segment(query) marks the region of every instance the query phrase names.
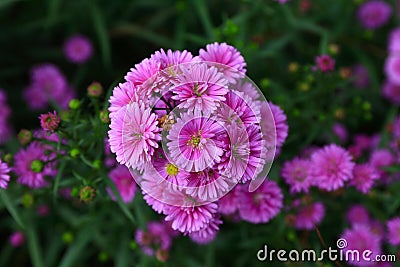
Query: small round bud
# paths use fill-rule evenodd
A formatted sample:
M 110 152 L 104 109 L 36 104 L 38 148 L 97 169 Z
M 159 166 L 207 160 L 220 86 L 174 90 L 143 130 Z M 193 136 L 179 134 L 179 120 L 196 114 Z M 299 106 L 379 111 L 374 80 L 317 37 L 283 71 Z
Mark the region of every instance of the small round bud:
M 79 193 L 80 199 L 82 201 L 86 203 L 90 203 L 95 197 L 96 196 L 96 192 L 95 189 L 89 186 L 86 186 L 82 187 Z
M 25 129 L 21 129 L 20 132 L 19 132 L 17 137 L 18 139 L 22 146 L 23 145 L 28 144 L 32 139 L 32 132 L 29 130 Z
M 98 260 L 101 262 L 106 262 L 109 258 L 108 254 L 105 252 L 100 252 L 98 255 Z
M 295 62 L 290 62 L 292 63 L 289 63 L 288 67 L 288 71 L 291 73 L 296 73 L 299 69 L 299 64 Z
M 29 208 L 34 204 L 34 199 L 32 195 L 27 193 L 23 195 L 21 199 L 21 203 L 22 203 L 24 207 Z
M 70 155 L 72 158 L 76 158 L 80 153 L 80 150 L 77 148 L 73 148 L 72 150 L 71 148 Z
M 330 44 L 328 47 L 328 52 L 332 55 L 337 55 L 339 53 L 340 49 L 339 45 L 335 44 Z
M 95 169 L 100 169 L 102 165 L 102 161 L 100 160 L 95 160 L 94 162 L 93 160 L 93 165 Z
M 77 99 L 72 99 L 69 103 L 69 108 L 73 110 L 75 110 L 79 108 L 80 106 L 80 101 Z
M 72 232 L 68 231 L 66 232 L 64 232 L 62 236 L 62 241 L 66 244 L 71 244 L 73 242 L 74 238 L 74 236 Z
M 156 256 L 157 260 L 162 261 L 160 262 L 165 262 L 169 257 L 169 252 L 167 250 L 160 248 L 156 250 Z
M 110 122 L 109 113 L 107 110 L 104 110 L 100 112 L 99 115 L 100 120 L 105 123 L 109 123 Z
M 93 82 L 88 86 L 87 90 L 87 94 L 92 97 L 97 97 L 101 95 L 103 91 L 103 88 L 101 84 L 97 82 Z
M 13 155 L 9 153 L 8 153 L 4 155 L 4 161 L 7 163 L 11 163 L 13 160 Z

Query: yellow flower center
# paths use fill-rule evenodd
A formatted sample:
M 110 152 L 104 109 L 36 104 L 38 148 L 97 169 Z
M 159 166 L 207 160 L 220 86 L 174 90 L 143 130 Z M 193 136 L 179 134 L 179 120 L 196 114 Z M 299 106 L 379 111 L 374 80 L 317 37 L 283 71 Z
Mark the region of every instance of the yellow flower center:
M 201 139 L 202 138 L 198 135 L 192 135 L 190 140 L 189 140 L 187 144 L 191 146 L 195 147 L 199 146 Z
M 177 175 L 179 171 L 178 172 L 178 167 L 175 165 L 171 163 L 168 163 L 166 166 L 166 171 L 168 175 L 175 176 Z

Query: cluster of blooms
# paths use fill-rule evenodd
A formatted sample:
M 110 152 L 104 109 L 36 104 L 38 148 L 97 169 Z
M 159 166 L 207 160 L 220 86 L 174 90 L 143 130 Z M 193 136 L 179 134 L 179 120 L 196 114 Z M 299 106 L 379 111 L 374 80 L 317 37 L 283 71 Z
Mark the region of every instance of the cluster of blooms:
M 386 232 L 384 225 L 379 220 L 372 218 L 364 206 L 360 205 L 353 205 L 347 212 L 347 219 L 351 227 L 347 229 L 342 233 L 341 238 L 344 238 L 347 242 L 347 246 L 342 250 L 345 252 L 351 250 L 357 250 L 361 252 L 369 249 L 372 253 L 369 258 L 373 259 L 378 255 L 382 255 L 382 246 L 385 241 L 393 245 L 400 245 L 400 218 L 396 217 L 391 219 L 386 222 Z M 350 259 L 349 264 L 356 266 L 371 266 L 371 262 L 364 259 L 360 256 L 360 260 Z
M 385 71 L 387 79 L 382 88 L 382 94 L 390 101 L 397 105 L 400 105 L 400 28 L 396 28 L 390 33 L 388 43 L 388 56 L 386 60 L 385 67 Z
M 11 114 L 11 110 L 7 102 L 7 98 L 6 94 L 4 90 L 0 89 L 0 144 L 3 144 L 11 137 L 12 131 L 9 121 L 9 118 Z
M 385 25 L 389 20 L 392 13 L 392 8 L 389 4 L 382 0 L 369 0 L 362 4 L 359 8 L 357 12 L 358 17 L 363 27 L 367 29 L 372 30 L 379 28 Z
M 46 108 L 52 100 L 56 104 L 62 108 L 67 108 L 70 100 L 75 97 L 75 92 L 68 83 L 66 78 L 59 69 L 58 67 L 50 63 L 47 63 L 36 66 L 31 69 L 31 80 L 30 84 L 24 91 L 24 97 L 28 106 L 32 109 L 37 110 Z
M 114 88 L 113 94 L 110 98 L 110 119 L 109 142 L 111 151 L 116 154 L 116 161 L 129 167 L 135 179 L 141 187 L 146 201 L 155 211 L 166 216 L 165 220 L 171 223 L 173 229 L 185 234 L 198 243 L 207 243 L 214 238 L 222 222 L 221 215 L 237 212 L 242 219 L 255 223 L 267 222 L 278 213 L 282 206 L 283 196 L 277 184 L 271 180 L 263 182 L 277 150 L 282 146 L 287 136 L 288 128 L 285 115 L 279 107 L 264 100 L 262 95 L 250 81 L 245 78 L 246 63 L 237 49 L 225 43 L 213 43 L 200 50 L 198 56 L 193 56 L 189 51 L 158 51 L 135 66 L 125 77 L 125 81 Z M 249 192 L 249 184 L 255 192 Z

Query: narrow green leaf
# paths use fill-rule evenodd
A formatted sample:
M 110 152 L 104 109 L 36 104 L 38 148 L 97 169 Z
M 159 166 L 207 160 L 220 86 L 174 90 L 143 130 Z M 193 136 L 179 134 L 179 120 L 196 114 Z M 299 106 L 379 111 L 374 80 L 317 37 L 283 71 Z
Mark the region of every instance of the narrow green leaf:
M 195 9 L 198 13 L 199 18 L 209 39 L 213 39 L 214 35 L 214 28 L 211 21 L 210 15 L 208 11 L 207 5 L 205 4 L 204 0 L 198 0 L 193 2 L 195 6 Z
M 128 267 L 129 265 L 129 236 L 125 231 L 121 236 L 119 244 L 119 248 L 115 258 L 115 266 L 118 267 Z
M 111 52 L 110 43 L 105 22 L 103 15 L 98 7 L 92 2 L 89 6 L 90 7 L 90 11 L 93 23 L 100 45 L 103 63 L 104 64 L 106 68 L 111 68 Z
M 10 200 L 6 191 L 4 190 L 0 190 L 0 197 L 2 200 L 5 206 L 17 224 L 23 229 L 25 229 L 25 226 L 21 218 L 17 209 Z
M 66 161 L 62 161 L 58 170 L 57 176 L 56 176 L 54 180 L 53 193 L 53 200 L 55 201 L 57 197 L 58 193 L 58 190 L 61 177 L 63 173 L 64 169 L 66 165 Z
M 39 245 L 37 234 L 33 224 L 31 223 L 30 223 L 26 230 L 27 239 L 28 247 L 33 266 L 36 267 L 43 267 L 44 265 L 42 261 L 43 257 L 42 259 L 40 248 L 40 243 Z
M 107 185 L 108 186 L 110 187 L 114 195 L 117 199 L 117 203 L 119 207 L 120 207 L 122 211 L 131 222 L 135 225 L 136 225 L 136 222 L 133 215 L 124 202 L 123 202 L 121 197 L 115 185 L 110 179 L 110 178 L 105 175 L 102 176 Z

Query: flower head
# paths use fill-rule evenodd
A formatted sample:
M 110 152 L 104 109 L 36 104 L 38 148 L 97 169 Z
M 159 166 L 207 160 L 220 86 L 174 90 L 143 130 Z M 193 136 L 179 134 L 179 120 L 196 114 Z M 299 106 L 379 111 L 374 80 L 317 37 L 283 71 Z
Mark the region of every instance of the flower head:
M 160 63 L 160 70 L 163 70 L 169 67 L 191 62 L 193 58 L 192 54 L 186 50 L 182 51 L 173 51 L 169 49 L 165 52 L 164 49 L 159 50 L 161 51 L 157 51 L 151 56 L 151 60 L 153 60 Z
M 362 4 L 359 8 L 357 12 L 358 18 L 362 25 L 367 29 L 373 30 L 381 27 L 388 22 L 392 12 L 391 6 L 384 1 L 378 0 L 371 0 Z
M 137 186 L 135 181 L 132 175 L 127 167 L 122 165 L 119 165 L 109 173 L 109 176 L 111 180 L 115 185 L 121 197 L 123 202 L 128 203 L 132 201 L 134 197 L 137 190 Z M 106 188 L 109 194 L 114 201 L 116 201 L 116 198 L 110 188 Z
M 262 183 L 260 187 L 253 192 L 248 192 L 245 185 L 240 185 L 241 189 L 238 193 L 238 197 L 237 202 L 239 214 L 242 219 L 249 222 L 254 223 L 266 223 L 278 214 L 281 209 L 283 205 L 283 195 L 281 191 L 276 182 L 267 180 Z
M 320 188 L 328 191 L 332 191 L 337 189 L 343 186 L 345 181 L 351 180 L 353 176 L 352 172 L 355 164 L 351 160 L 351 156 L 346 150 L 341 147 L 334 144 L 330 144 L 316 151 L 311 155 L 312 169 L 312 175 L 314 179 L 314 184 Z
M 60 122 L 60 118 L 57 114 L 56 111 L 53 111 L 53 113 L 49 112 L 44 114 L 42 114 L 39 116 L 40 122 L 42 129 L 47 131 L 54 132 L 58 127 Z
M 356 87 L 361 89 L 364 88 L 368 87 L 370 83 L 370 78 L 369 73 L 367 69 L 364 65 L 359 64 L 353 67 L 351 72 L 352 82 Z
M 207 226 L 200 230 L 193 232 L 190 233 L 189 236 L 192 240 L 199 244 L 205 244 L 209 243 L 214 240 L 219 230 L 219 225 L 223 224 L 221 218 L 220 220 L 220 215 L 216 214 L 218 215 L 214 215 L 213 219 L 209 222 Z
M 228 82 L 222 73 L 218 72 L 217 68 L 206 64 L 197 62 L 198 63 L 186 64 L 180 65 L 180 72 L 177 76 L 176 80 L 172 81 L 174 86 L 171 91 L 175 94 L 172 99 L 180 101 L 178 107 L 192 110 L 205 112 L 205 113 L 214 111 L 219 105 L 220 101 L 225 101 L 225 96 L 228 92 L 227 86 Z
M 160 62 L 155 61 L 154 59 L 150 59 L 146 58 L 140 63 L 135 65 L 135 68 L 131 68 L 130 72 L 126 73 L 125 80 L 132 83 L 134 87 L 138 87 L 142 94 L 147 96 L 151 96 L 153 92 L 157 92 L 158 90 L 156 81 L 158 77 L 157 73 L 159 72 L 160 68 Z
M 351 185 L 355 186 L 356 189 L 365 194 L 369 192 L 373 185 L 374 181 L 378 179 L 379 177 L 377 173 L 373 167 L 368 164 L 356 164 L 353 170 L 353 178 L 350 182 L 350 186 Z
M 131 103 L 136 102 L 139 104 L 146 103 L 145 99 L 141 97 L 138 93 L 137 88 L 134 87 L 133 83 L 129 82 L 123 82 L 125 83 L 121 83 L 113 89 L 113 95 L 109 98 L 110 105 L 109 109 L 110 113 L 110 117 L 114 116 L 118 111 L 118 110 L 127 105 Z
M 382 89 L 382 94 L 385 98 L 391 102 L 396 105 L 400 105 L 400 84 L 395 84 L 389 81 L 387 81 L 383 84 Z
M 9 173 L 11 169 L 8 167 L 7 163 L 3 162 L 0 158 L 0 188 L 7 189 L 8 183 L 10 181 L 10 177 Z
M 335 60 L 329 55 L 320 55 L 315 58 L 316 64 L 317 64 L 317 68 L 322 72 L 329 72 L 334 70 L 335 66 Z
M 295 227 L 298 229 L 304 229 L 309 230 L 313 229 L 315 225 L 317 225 L 321 222 L 325 215 L 325 208 L 323 204 L 319 202 L 315 203 L 309 204 L 299 208 L 295 221 Z
M 364 206 L 360 205 L 352 205 L 348 210 L 346 214 L 346 217 L 348 221 L 351 225 L 361 224 L 365 224 L 366 225 L 370 223 L 370 217 L 368 212 Z
M 147 223 L 147 230 L 140 229 L 140 228 L 136 230 L 135 236 L 135 240 L 139 245 L 142 249 L 144 253 L 150 256 L 153 256 L 155 250 L 162 249 L 167 251 L 170 247 L 172 243 L 172 237 L 169 233 L 168 228 L 169 226 L 164 222 L 151 221 Z
M 200 48 L 199 54 L 199 58 L 204 61 L 211 62 L 215 62 L 219 64 L 214 65 L 221 70 L 223 73 L 230 83 L 236 83 L 237 79 L 243 78 L 246 71 L 246 64 L 244 59 L 238 50 L 232 46 L 225 43 L 216 43 L 206 45 L 206 50 Z
M 400 27 L 398 27 L 391 31 L 390 36 L 389 34 L 388 48 L 389 52 L 393 54 L 399 54 L 400 52 Z
M 188 113 L 182 115 L 172 127 L 167 137 L 168 140 L 170 140 L 167 144 L 169 150 L 172 163 L 189 172 L 196 172 L 201 171 L 210 166 L 216 162 L 219 162 L 223 152 L 222 146 L 218 142 L 217 137 L 224 134 L 225 130 L 221 124 L 212 118 L 200 117 Z
M 26 149 L 21 149 L 16 153 L 14 158 L 15 162 L 13 170 L 18 176 L 17 182 L 21 184 L 26 185 L 32 188 L 40 188 L 45 186 L 48 184 L 44 177 L 54 177 L 58 171 L 54 167 L 54 162 L 47 162 L 52 155 L 47 155 L 45 147 L 40 143 L 35 141 L 30 144 Z
M 118 162 L 134 168 L 142 169 L 145 162 L 149 162 L 154 153 L 154 150 L 159 146 L 157 142 L 161 140 L 160 130 L 157 126 L 157 117 L 149 108 L 145 108 L 144 104 L 140 105 L 135 102 L 121 108 L 112 118 L 110 126 L 109 135 L 110 148 L 112 152 L 116 154 Z
M 63 49 L 64 49 L 64 53 L 68 61 L 73 62 L 71 63 L 81 64 L 86 62 L 91 57 L 93 53 L 93 49 L 91 41 L 85 36 L 84 36 L 80 34 L 77 34 L 70 37 L 65 41 Z
M 389 166 L 395 162 L 395 158 L 394 156 L 389 150 L 385 149 L 378 149 L 374 151 L 373 151 L 370 157 L 369 161 L 371 165 L 375 170 L 379 176 L 380 177 L 385 177 L 387 176 L 387 172 L 383 169 L 384 167 Z
M 398 55 L 390 55 L 386 58 L 385 67 L 385 73 L 389 81 L 398 86 L 400 85 L 400 55 L 396 54 Z
M 13 233 L 12 233 L 10 237 L 9 238 L 9 243 L 14 247 L 18 247 L 24 244 L 25 242 L 25 236 L 23 232 L 17 231 Z
M 295 158 L 293 160 L 285 162 L 281 174 L 284 179 L 286 183 L 290 185 L 290 193 L 296 193 L 303 192 L 307 193 L 311 184 L 312 177 L 311 176 L 310 161 L 306 159 Z
M 396 217 L 389 220 L 387 221 L 386 226 L 387 224 L 388 234 L 388 240 L 390 244 L 395 245 L 400 245 L 400 217 Z

